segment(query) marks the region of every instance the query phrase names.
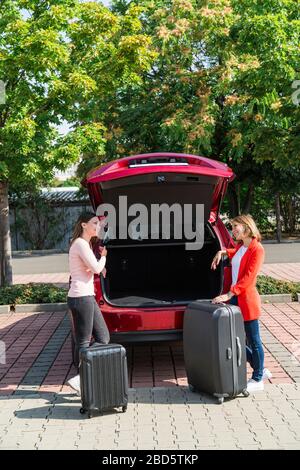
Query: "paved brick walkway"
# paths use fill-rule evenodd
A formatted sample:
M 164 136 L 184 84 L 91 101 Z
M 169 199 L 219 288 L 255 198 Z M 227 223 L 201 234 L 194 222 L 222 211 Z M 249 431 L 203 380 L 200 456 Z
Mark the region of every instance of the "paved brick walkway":
M 97 416 L 90 420 L 79 414 L 80 400 L 64 382 L 76 372 L 71 364 L 71 347 L 67 313 L 60 312 L 33 314 L 0 314 L 0 340 L 6 343 L 6 364 L 0 366 L 0 449 L 164 449 L 300 449 L 300 303 L 264 305 L 261 324 L 266 357 L 266 364 L 273 372 L 272 384 L 266 384 L 265 390 L 247 398 L 241 397 L 217 406 L 214 400 L 204 395 L 190 393 L 187 387 L 181 342 L 151 346 L 132 346 L 128 348 L 129 377 L 130 381 L 129 405 L 127 413 L 112 412 Z
M 29 390 L 56 392 L 69 390 L 64 384 L 68 378 L 76 373 L 71 364 L 71 347 L 69 321 L 67 313 L 55 312 L 51 313 L 27 314 L 1 314 L 0 319 L 0 340 L 6 344 L 6 365 L 0 365 L 0 394 L 8 395 Z M 270 368 L 273 374 L 271 384 L 300 382 L 300 303 L 294 302 L 287 304 L 264 304 L 261 320 L 262 337 L 264 342 L 266 367 Z M 175 343 L 160 343 L 153 345 L 136 345 L 127 347 L 129 373 L 129 382 L 131 387 L 175 387 L 187 384 L 183 355 L 182 342 Z
M 300 303 L 293 302 L 285 304 L 264 304 L 261 320 L 261 332 L 264 345 L 266 366 L 272 371 L 273 377 L 265 387 L 265 391 L 246 398 L 242 397 L 216 405 L 214 400 L 206 396 L 192 393 L 188 390 L 181 342 L 131 346 L 127 348 L 130 386 L 128 412 L 124 413 L 105 413 L 90 420 L 79 414 L 80 400 L 65 383 L 69 377 L 76 373 L 71 363 L 71 347 L 69 323 L 66 312 L 57 312 L 33 314 L 19 314 L 13 313 L 0 315 L 0 340 L 6 345 L 6 365 L 0 364 L 0 449 L 175 449 L 300 449 Z M 263 265 L 262 273 L 278 278 L 296 281 L 300 281 L 300 263 Z M 68 282 L 68 273 L 52 274 L 14 275 L 14 283 L 41 282 L 52 282 L 66 287 Z
M 69 273 L 46 273 L 44 274 L 19 274 L 13 275 L 13 284 L 18 284 L 39 283 L 52 283 L 61 287 L 68 288 L 69 278 Z
M 71 394 L 62 392 L 58 394 L 48 393 L 15 395 L 1 398 L 0 415 L 0 449 L 57 449 L 94 449 L 111 451 L 116 450 L 156 449 L 160 450 L 201 449 L 300 449 L 300 384 L 267 385 L 265 390 L 247 398 L 241 397 L 217 405 L 213 399 L 203 395 L 191 393 L 187 387 L 129 389 L 129 405 L 126 413 L 112 412 L 96 416 L 89 420 L 86 416 L 79 413 L 80 399 Z
M 264 264 L 261 273 L 265 275 L 270 276 L 276 279 L 289 281 L 300 282 L 300 263 L 274 263 L 272 264 Z

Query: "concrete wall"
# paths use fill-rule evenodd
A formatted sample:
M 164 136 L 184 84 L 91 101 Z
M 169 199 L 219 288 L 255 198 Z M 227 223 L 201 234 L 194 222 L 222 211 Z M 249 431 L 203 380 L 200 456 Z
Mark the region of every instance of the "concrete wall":
M 80 213 L 81 213 L 87 210 L 92 210 L 91 206 L 87 203 L 80 203 L 77 205 L 71 205 L 51 207 L 49 208 L 50 214 L 53 211 L 56 222 L 55 232 L 64 236 L 62 240 L 58 241 L 56 236 L 53 238 L 49 237 L 44 227 L 39 228 L 37 220 L 32 214 L 29 209 L 16 209 L 12 205 L 10 208 L 10 220 L 11 234 L 12 250 L 15 251 L 31 250 L 35 248 L 27 241 L 23 237 L 20 229 L 16 229 L 15 224 L 16 217 L 20 216 L 27 221 L 25 223 L 32 224 L 30 230 L 46 234 L 44 239 L 45 245 L 44 249 L 55 249 L 67 252 L 69 247 L 69 241 L 72 235 L 74 225 Z M 20 213 L 16 212 L 19 210 Z

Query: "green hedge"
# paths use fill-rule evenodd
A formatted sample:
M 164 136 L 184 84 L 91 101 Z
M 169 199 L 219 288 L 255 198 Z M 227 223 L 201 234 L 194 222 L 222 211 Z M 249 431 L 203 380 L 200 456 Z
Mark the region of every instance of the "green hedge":
M 28 284 L 23 284 L 11 286 L 0 288 L 0 305 L 32 304 L 39 303 L 59 303 L 67 301 L 67 290 L 62 288 L 57 287 L 52 284 L 35 284 L 32 283 Z
M 297 302 L 297 293 L 300 293 L 300 281 L 299 283 L 288 281 L 284 281 L 278 280 L 268 276 L 258 276 L 258 280 L 257 285 L 258 291 L 261 295 L 266 294 L 292 294 L 292 300 Z
M 66 302 L 67 298 L 67 290 L 62 288 L 57 287 L 52 284 L 23 284 L 0 288 L 0 305 L 9 305 L 39 303 L 55 303 Z M 292 294 L 293 300 L 297 301 L 297 293 L 300 293 L 300 282 L 298 283 L 277 280 L 268 276 L 258 276 L 258 281 L 257 286 L 260 294 Z

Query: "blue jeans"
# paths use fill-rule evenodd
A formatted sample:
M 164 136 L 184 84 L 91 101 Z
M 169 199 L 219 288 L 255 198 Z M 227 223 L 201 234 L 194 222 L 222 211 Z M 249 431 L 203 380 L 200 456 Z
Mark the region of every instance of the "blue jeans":
M 259 320 L 252 320 L 250 321 L 245 321 L 244 324 L 247 345 L 246 346 L 246 354 L 247 360 L 250 364 L 253 370 L 252 379 L 256 381 L 261 381 L 263 376 L 264 360 L 264 352 L 260 336 L 259 327 Z M 229 303 L 233 305 L 238 305 L 237 295 L 230 299 Z

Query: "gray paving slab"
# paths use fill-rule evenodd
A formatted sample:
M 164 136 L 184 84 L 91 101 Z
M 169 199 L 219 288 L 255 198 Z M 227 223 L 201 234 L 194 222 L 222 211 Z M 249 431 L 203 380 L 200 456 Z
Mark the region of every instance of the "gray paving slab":
M 240 397 L 230 401 L 226 401 L 221 405 L 208 401 L 201 395 L 192 394 L 186 387 L 171 388 L 162 390 L 148 389 L 130 389 L 130 401 L 127 413 L 102 413 L 90 419 L 79 414 L 80 399 L 70 394 L 49 394 L 46 398 L 41 394 L 10 397 L 1 397 L 0 428 L 0 449 L 111 449 L 128 450 L 143 449 L 149 450 L 180 449 L 295 449 L 300 448 L 300 417 L 297 411 L 300 406 L 300 388 L 298 384 L 266 385 L 265 391 L 251 396 L 247 399 Z

